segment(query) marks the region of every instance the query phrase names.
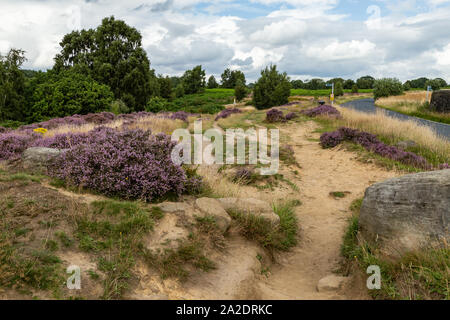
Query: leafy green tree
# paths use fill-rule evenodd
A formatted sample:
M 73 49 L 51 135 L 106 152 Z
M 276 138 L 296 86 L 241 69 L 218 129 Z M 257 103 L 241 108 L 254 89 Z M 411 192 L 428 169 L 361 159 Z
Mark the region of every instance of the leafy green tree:
M 356 82 L 359 89 L 372 89 L 374 85 L 375 79 L 371 76 L 366 76 L 359 78 Z
M 304 84 L 302 80 L 298 79 L 299 80 L 295 80 L 291 81 L 291 85 L 293 89 L 300 89 L 304 88 Z
M 358 85 L 357 87 L 356 82 L 352 87 L 351 89 L 352 93 L 358 93 L 359 92 Z
M 305 89 L 311 90 L 315 90 L 326 89 L 326 84 L 324 80 L 317 78 L 315 78 L 305 83 Z
M 338 80 L 335 84 L 334 93 L 336 97 L 341 96 L 345 95 L 344 94 L 343 86 L 343 82 L 339 81 Z
M 9 120 L 22 121 L 25 112 L 24 108 L 25 104 L 25 84 L 26 80 L 25 75 L 20 69 L 20 68 L 26 60 L 24 50 L 15 49 L 11 49 L 6 56 L 0 56 L 0 120 Z
M 441 88 L 446 86 L 447 85 L 446 81 L 440 78 L 435 78 L 437 79 L 432 79 L 428 80 L 425 84 L 425 88 L 426 90 L 429 85 L 431 87 L 433 91 L 439 90 Z
M 426 87 L 426 82 L 430 79 L 423 77 L 420 78 L 408 81 L 410 82 L 411 89 L 412 88 L 421 88 L 425 89 Z
M 208 89 L 213 89 L 218 88 L 219 85 L 216 80 L 214 76 L 212 75 L 211 75 L 208 80 L 208 84 L 207 85 Z
M 112 16 L 102 20 L 102 24 L 95 29 L 76 31 L 66 35 L 60 44 L 61 52 L 56 56 L 54 69 L 58 72 L 73 68 L 78 72 L 88 74 L 99 83 L 108 85 L 114 94 L 115 98 L 121 100 L 134 111 L 143 110 L 150 97 L 158 93 L 158 82 L 155 75 L 154 70 L 150 70 L 150 63 L 146 53 L 142 46 L 142 36 L 136 29 L 127 25 L 124 21 L 117 20 Z
M 403 84 L 403 87 L 404 91 L 408 91 L 411 90 L 411 83 L 409 80 L 407 81 Z
M 167 76 L 166 77 L 160 76 L 158 77 L 159 89 L 159 96 L 166 99 L 171 99 L 172 95 L 172 83 L 171 79 Z
M 247 89 L 244 84 L 243 84 L 241 80 L 238 80 L 236 84 L 236 86 L 234 90 L 235 92 L 235 96 L 237 101 L 242 101 L 245 97 L 247 94 Z
M 195 67 L 191 70 L 187 70 L 184 74 L 182 78 L 183 80 L 182 81 L 184 89 L 185 94 L 193 94 L 197 93 L 202 92 L 204 91 L 206 84 L 206 80 L 205 82 L 206 75 L 204 70 L 203 70 L 201 65 Z
M 356 83 L 352 79 L 348 79 L 343 82 L 343 88 L 349 90 L 353 88 L 353 87 Z
M 175 96 L 176 98 L 180 98 L 184 96 L 185 94 L 184 88 L 182 84 L 181 83 L 176 87 L 175 92 Z
M 291 87 L 290 80 L 286 73 L 278 73 L 276 65 L 271 65 L 270 67 L 266 67 L 265 69 L 261 71 L 261 76 L 255 85 L 254 90 L 254 103 L 256 108 L 260 109 L 264 109 L 279 105 L 286 104 L 290 95 L 290 91 Z
M 403 86 L 401 82 L 397 79 L 395 78 L 382 78 L 384 79 L 379 79 L 374 82 L 374 96 L 375 100 L 376 100 L 381 97 L 387 97 L 395 95 L 401 95 L 403 92 Z
M 65 71 L 58 74 L 52 74 L 46 75 L 46 80 L 36 86 L 31 101 L 31 106 L 29 120 L 31 122 L 36 122 L 51 118 L 60 117 L 76 114 L 84 114 L 110 110 L 111 104 L 113 101 L 114 96 L 110 89 L 107 85 L 100 84 L 94 80 L 89 75 L 85 75 L 72 71 Z
M 238 81 L 241 81 L 244 86 L 246 84 L 246 80 L 245 76 L 243 72 L 239 70 L 234 70 L 232 71 L 228 68 L 222 73 L 221 78 L 222 87 L 225 88 L 234 88 L 237 84 Z

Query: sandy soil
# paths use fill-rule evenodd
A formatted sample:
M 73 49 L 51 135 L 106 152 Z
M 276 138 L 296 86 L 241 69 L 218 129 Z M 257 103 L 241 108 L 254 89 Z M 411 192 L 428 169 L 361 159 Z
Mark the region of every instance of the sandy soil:
M 368 298 L 362 279 L 349 279 L 343 289 L 338 292 L 328 293 L 319 293 L 316 288 L 318 281 L 322 278 L 331 274 L 338 269 L 340 256 L 340 245 L 351 214 L 349 207 L 352 201 L 363 196 L 365 189 L 372 184 L 395 176 L 400 174 L 393 171 L 389 172 L 370 164 L 364 164 L 356 160 L 354 154 L 346 151 L 337 149 L 327 150 L 322 149 L 317 142 L 311 142 L 311 138 L 319 138 L 318 134 L 312 133 L 315 126 L 312 122 L 305 125 L 296 124 L 281 130 L 281 134 L 289 134 L 295 151 L 296 158 L 302 167 L 298 181 L 293 180 L 300 188 L 300 198 L 303 205 L 297 208 L 297 212 L 301 234 L 299 245 L 293 252 L 281 258 L 280 263 L 272 268 L 270 277 L 263 279 L 256 284 L 257 288 L 255 298 L 264 299 L 363 299 Z M 349 191 L 348 195 L 344 198 L 337 200 L 328 194 L 335 191 Z

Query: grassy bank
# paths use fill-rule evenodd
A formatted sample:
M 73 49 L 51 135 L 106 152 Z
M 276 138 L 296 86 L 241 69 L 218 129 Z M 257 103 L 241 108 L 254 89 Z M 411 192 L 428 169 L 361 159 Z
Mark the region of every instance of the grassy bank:
M 450 248 L 444 244 L 441 248 L 427 249 L 406 254 L 400 259 L 396 260 L 388 259 L 380 255 L 376 247 L 371 246 L 359 238 L 358 233 L 358 222 L 359 212 L 362 202 L 361 198 L 352 204 L 353 217 L 349 221 L 349 226 L 345 234 L 341 248 L 341 253 L 344 259 L 344 273 L 348 273 L 352 265 L 355 265 L 365 274 L 368 267 L 372 265 L 380 266 L 381 275 L 381 289 L 368 290 L 372 297 L 378 299 L 406 299 L 410 300 L 435 299 L 439 300 L 443 299 L 450 300 L 450 290 L 449 286 L 450 276 Z
M 427 96 L 426 91 L 415 91 L 413 92 L 408 92 L 403 95 L 399 96 L 394 96 L 386 98 L 381 98 L 376 101 L 376 105 L 379 107 L 407 115 L 442 123 L 450 124 L 450 114 L 440 113 L 429 110 L 429 104 L 431 97 L 431 92 L 427 100 Z

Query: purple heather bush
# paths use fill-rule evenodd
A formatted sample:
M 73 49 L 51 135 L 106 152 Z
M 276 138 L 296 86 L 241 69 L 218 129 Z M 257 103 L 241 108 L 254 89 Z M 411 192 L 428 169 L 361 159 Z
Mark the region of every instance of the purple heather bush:
M 88 133 L 66 133 L 64 134 L 59 134 L 49 138 L 43 138 L 36 141 L 32 146 L 39 147 L 43 147 L 59 149 L 69 149 L 77 145 L 85 143 L 88 141 L 89 137 Z
M 288 113 L 285 117 L 285 119 L 289 121 L 290 120 L 292 120 L 298 117 L 298 114 L 294 112 L 292 112 Z
M 20 134 L 13 132 L 9 132 L 0 134 L 0 160 L 14 160 L 20 158 L 21 154 L 28 148 L 37 140 L 40 138 L 40 135 L 35 133 L 25 134 Z
M 239 167 L 235 172 L 233 177 L 233 181 L 236 182 L 247 184 L 249 184 L 252 182 L 253 182 L 255 175 L 253 168 L 245 167 Z
M 275 108 L 271 109 L 266 113 L 266 121 L 270 123 L 282 122 L 286 121 L 285 116 L 284 118 L 283 112 Z
M 178 111 L 173 113 L 169 116 L 170 119 L 177 120 L 181 120 L 186 122 L 188 121 L 188 117 L 192 115 L 184 111 Z
M 379 155 L 405 164 L 424 169 L 432 169 L 432 166 L 422 157 L 414 153 L 405 151 L 393 146 L 387 145 L 377 139 L 376 135 L 354 129 L 342 127 L 337 130 L 338 131 L 324 133 L 320 138 L 320 142 L 323 148 L 332 148 L 344 141 L 350 141 L 358 144 L 362 146 L 367 150 L 375 153 Z
M 109 128 L 101 127 L 95 129 L 89 133 L 89 138 L 83 143 L 77 145 L 62 154 L 55 162 L 53 166 L 52 175 L 65 181 L 66 183 L 79 186 L 99 192 L 108 196 L 115 196 L 127 199 L 140 199 L 148 201 L 155 201 L 171 195 L 177 196 L 191 188 L 199 188 L 200 181 L 198 177 L 188 178 L 182 167 L 174 164 L 171 159 L 171 152 L 175 144 L 168 136 L 163 134 L 153 135 L 148 131 L 138 130 L 119 131 Z
M 322 115 L 340 117 L 340 115 L 339 111 L 335 108 L 329 105 L 321 105 L 319 106 L 311 109 L 303 110 L 302 113 L 310 117 L 314 117 Z
M 242 113 L 242 111 L 240 109 L 236 108 L 231 108 L 229 109 L 225 109 L 220 112 L 215 119 L 216 121 L 222 118 L 227 118 L 233 114 L 238 113 Z

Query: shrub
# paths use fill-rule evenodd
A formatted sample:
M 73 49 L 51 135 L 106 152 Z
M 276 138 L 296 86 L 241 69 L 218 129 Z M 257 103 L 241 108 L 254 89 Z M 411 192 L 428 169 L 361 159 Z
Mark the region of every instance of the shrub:
M 247 184 L 251 184 L 255 179 L 255 171 L 251 168 L 245 167 L 241 167 L 236 170 L 234 174 L 233 181 L 237 183 Z
M 336 131 L 324 133 L 320 138 L 320 142 L 323 148 L 332 148 L 344 141 L 350 141 L 359 144 L 369 151 L 373 152 L 379 155 L 405 164 L 424 169 L 431 169 L 431 165 L 422 157 L 414 153 L 405 151 L 393 146 L 387 145 L 377 139 L 375 135 L 354 129 L 342 127 Z
M 450 111 L 450 90 L 442 90 L 438 91 L 434 91 L 431 98 L 430 109 L 437 112 L 449 113 Z
M 247 94 L 247 90 L 244 84 L 239 80 L 238 80 L 236 85 L 234 89 L 235 95 L 237 101 L 242 101 L 240 100 L 244 99 Z
M 340 115 L 339 111 L 335 108 L 329 105 L 322 105 L 311 109 L 305 110 L 302 111 L 302 113 L 310 117 L 315 117 L 321 115 L 336 116 L 340 116 Z
M 321 144 L 323 148 L 332 148 L 338 145 L 342 142 L 343 142 L 344 138 L 340 132 L 336 131 L 334 132 L 327 132 L 321 135 L 320 140 L 320 144 Z
M 130 112 L 130 110 L 126 105 L 125 103 L 120 100 L 114 100 L 116 101 L 112 102 L 109 110 L 110 112 L 116 114 L 114 115 L 124 114 Z
M 285 119 L 289 121 L 290 120 L 292 120 L 298 117 L 298 114 L 295 112 L 292 112 L 288 113 L 285 117 Z
M 41 137 L 41 135 L 36 133 L 26 134 L 18 134 L 14 132 L 8 132 L 0 135 L 0 160 L 13 160 L 19 158 L 24 151 L 31 146 L 33 142 Z
M 181 120 L 186 122 L 188 121 L 188 117 L 192 115 L 184 111 L 178 111 L 173 113 L 172 113 L 169 118 L 175 120 Z
M 344 94 L 344 91 L 342 82 L 341 81 L 337 81 L 339 82 L 336 82 L 335 86 L 334 93 L 336 97 L 341 96 L 345 95 Z
M 223 110 L 219 113 L 215 119 L 216 121 L 222 118 L 226 118 L 233 114 L 238 113 L 242 113 L 242 111 L 240 109 L 236 108 L 229 108 L 231 109 L 227 109 Z
M 201 92 L 205 91 L 204 90 L 206 85 L 205 76 L 205 71 L 203 70 L 201 65 L 195 67 L 191 70 L 187 70 L 184 74 L 182 78 L 183 87 L 186 94 L 193 94 Z
M 149 112 L 157 113 L 161 111 L 167 110 L 168 101 L 166 99 L 159 97 L 152 97 L 147 104 L 145 108 L 146 111 Z
M 256 109 L 266 109 L 283 104 L 288 103 L 288 98 L 290 95 L 290 90 L 291 86 L 290 83 L 289 78 L 286 73 L 279 73 L 275 65 L 268 67 L 261 71 L 261 76 L 255 85 L 254 90 L 254 98 L 253 98 Z
M 266 121 L 270 123 L 280 122 L 284 122 L 285 121 L 285 117 L 283 116 L 283 112 L 277 109 L 273 108 L 266 113 Z
M 375 81 L 374 86 L 374 99 L 376 100 L 380 98 L 381 97 L 387 97 L 395 95 L 401 95 L 403 92 L 403 86 L 401 82 L 397 79 L 393 78 L 382 78 L 384 79 L 379 79 Z
M 33 145 L 34 146 L 61 149 L 69 149 L 80 144 L 86 143 L 89 139 L 89 135 L 85 133 L 67 133 L 65 134 L 58 134 L 52 137 L 48 138 L 44 138 L 36 141 Z
M 100 127 L 90 132 L 87 141 L 74 147 L 60 155 L 53 166 L 52 175 L 70 184 L 87 188 L 99 192 L 108 196 L 119 197 L 127 199 L 140 199 L 148 201 L 153 201 L 171 196 L 177 196 L 184 192 L 189 181 L 184 170 L 171 161 L 171 152 L 175 144 L 171 141 L 169 136 L 163 134 L 151 135 L 149 131 L 135 130 L 128 130 L 120 132 L 110 128 Z

